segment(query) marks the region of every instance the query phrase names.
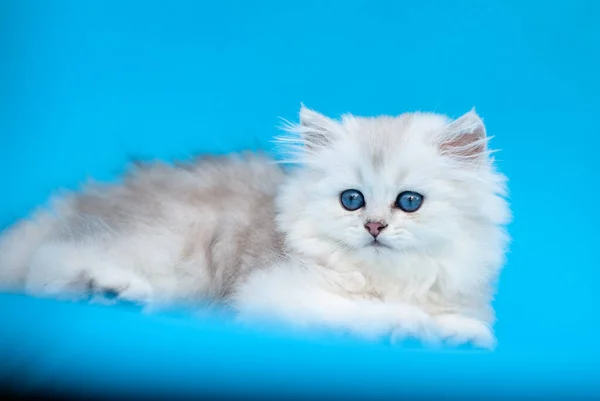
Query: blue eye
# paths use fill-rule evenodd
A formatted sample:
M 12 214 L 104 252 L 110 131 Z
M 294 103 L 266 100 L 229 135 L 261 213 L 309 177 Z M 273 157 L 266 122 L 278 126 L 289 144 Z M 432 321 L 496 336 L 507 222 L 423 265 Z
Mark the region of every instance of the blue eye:
M 365 205 L 365 202 L 363 194 L 360 191 L 352 189 L 343 191 L 340 195 L 340 201 L 342 205 L 346 210 L 351 211 L 357 210 Z
M 408 213 L 412 213 L 419 209 L 423 202 L 423 196 L 418 193 L 410 191 L 406 191 L 399 194 L 396 200 L 396 206 L 402 210 Z

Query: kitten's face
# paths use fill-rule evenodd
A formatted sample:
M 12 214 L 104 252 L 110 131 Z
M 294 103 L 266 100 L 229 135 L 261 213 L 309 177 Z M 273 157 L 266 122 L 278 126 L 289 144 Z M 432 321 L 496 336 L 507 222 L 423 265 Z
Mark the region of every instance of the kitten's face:
M 368 119 L 346 116 L 338 123 L 314 112 L 303 110 L 301 130 L 305 147 L 297 156 L 304 167 L 286 190 L 280 202 L 282 227 L 287 231 L 292 230 L 292 241 L 306 241 L 306 247 L 338 249 L 364 260 L 396 259 L 407 252 L 432 253 L 436 248 L 460 241 L 474 222 L 483 221 L 502 220 L 504 202 L 494 193 L 501 190 L 501 183 L 491 170 L 485 147 L 485 133 L 480 119 L 473 112 L 454 122 L 442 116 L 429 114 L 407 114 L 394 118 L 383 117 Z

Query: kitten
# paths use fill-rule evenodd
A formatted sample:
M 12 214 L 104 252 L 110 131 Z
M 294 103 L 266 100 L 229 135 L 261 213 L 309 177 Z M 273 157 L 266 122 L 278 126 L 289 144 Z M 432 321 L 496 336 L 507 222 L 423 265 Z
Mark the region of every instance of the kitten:
M 156 164 L 134 168 L 119 185 L 89 185 L 83 192 L 56 197 L 51 212 L 43 210 L 10 228 L 0 240 L 0 285 L 38 295 L 74 297 L 114 290 L 119 298 L 155 306 L 216 300 L 233 306 L 241 323 L 271 318 L 296 328 L 325 328 L 343 331 L 365 338 L 388 336 L 411 336 L 430 341 L 446 340 L 492 348 L 496 341 L 491 328 L 495 318 L 491 302 L 509 238 L 504 228 L 511 216 L 506 197 L 506 178 L 496 171 L 482 120 L 474 110 L 455 120 L 436 114 L 408 113 L 395 117 L 360 118 L 348 114 L 334 120 L 301 106 L 299 124 L 287 127 L 287 134 L 278 139 L 294 168 L 286 172 L 266 156 L 253 154 L 211 158 L 174 166 Z

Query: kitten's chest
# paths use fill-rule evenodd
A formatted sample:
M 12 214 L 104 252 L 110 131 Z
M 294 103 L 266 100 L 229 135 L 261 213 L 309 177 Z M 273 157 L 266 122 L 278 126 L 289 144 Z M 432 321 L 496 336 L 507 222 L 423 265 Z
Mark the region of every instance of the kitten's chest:
M 392 259 L 370 260 L 366 261 L 349 258 L 343 254 L 334 254 L 329 256 L 325 264 L 327 268 L 323 270 L 326 280 L 335 291 L 346 296 L 359 299 L 378 299 L 384 301 L 397 301 L 417 303 L 431 298 L 434 294 L 439 271 L 438 266 L 433 260 L 407 256 L 400 260 Z
M 350 289 L 352 293 L 364 298 L 370 298 L 394 301 L 417 302 L 425 298 L 429 298 L 434 291 L 435 283 L 437 276 L 434 269 L 422 265 L 411 268 L 406 268 L 402 266 L 381 266 L 378 268 L 371 266 L 357 265 L 352 274 L 346 273 L 346 276 L 353 278 L 345 281 L 351 285 Z

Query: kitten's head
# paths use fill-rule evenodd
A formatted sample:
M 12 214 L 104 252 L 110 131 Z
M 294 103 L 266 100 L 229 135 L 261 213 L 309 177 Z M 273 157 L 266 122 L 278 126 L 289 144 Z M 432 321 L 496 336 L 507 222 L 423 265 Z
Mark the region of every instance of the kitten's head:
M 483 122 L 473 109 L 455 121 L 441 115 L 422 113 L 408 113 L 395 117 L 363 118 L 345 114 L 340 120 L 333 120 L 303 106 L 300 112 L 300 124 L 287 127 L 288 135 L 278 138 L 287 151 L 287 160 L 300 165 L 283 188 L 278 200 L 280 229 L 286 232 L 290 246 L 310 256 L 326 256 L 331 253 L 340 252 L 366 262 L 398 261 L 408 253 L 431 255 L 442 249 L 452 247 L 469 252 L 477 252 L 469 247 L 494 247 L 490 242 L 501 237 L 497 227 L 509 220 L 509 211 L 503 198 L 505 178 L 494 170 Z

